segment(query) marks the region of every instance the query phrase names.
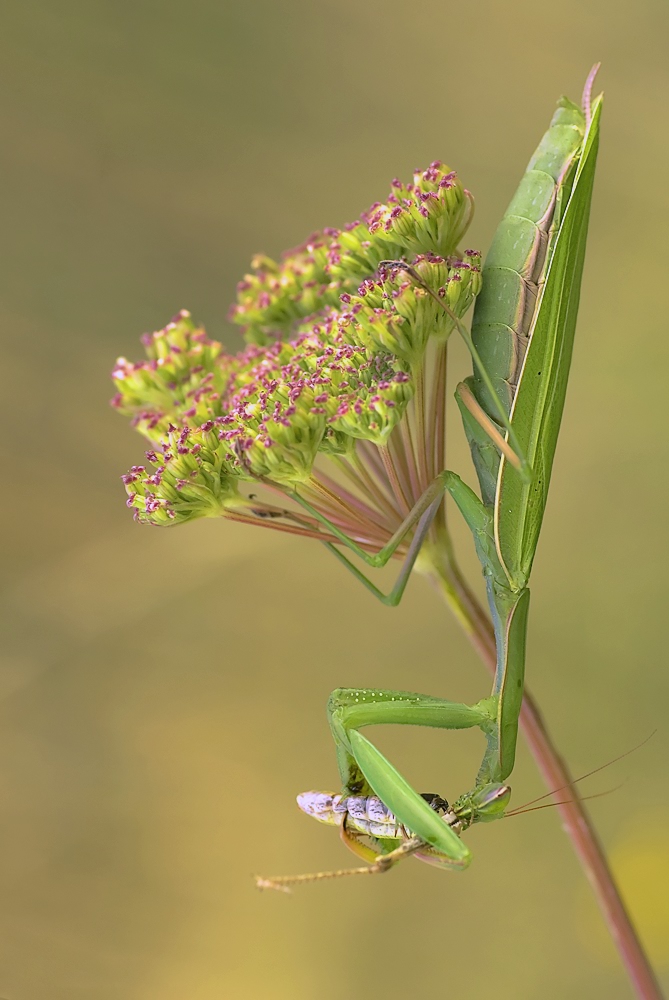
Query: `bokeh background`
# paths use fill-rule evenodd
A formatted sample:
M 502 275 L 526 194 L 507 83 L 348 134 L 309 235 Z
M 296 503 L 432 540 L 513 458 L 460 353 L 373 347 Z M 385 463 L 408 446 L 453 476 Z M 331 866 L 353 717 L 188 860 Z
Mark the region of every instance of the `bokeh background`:
M 555 736 L 577 774 L 597 766 L 657 731 L 648 745 L 583 786 L 585 792 L 619 788 L 591 806 L 638 926 L 666 983 L 669 975 L 669 835 L 667 616 L 667 377 L 669 358 L 666 311 L 669 10 L 664 0 L 588 0 L 446 3 L 175 0 L 7 0 L 0 15 L 1 214 L 0 311 L 3 336 L 3 659 L 0 692 L 0 995 L 11 1000 L 333 1000 L 342 996 L 488 994 L 501 998 L 629 997 L 630 991 L 557 817 L 549 810 L 471 832 L 474 866 L 465 874 L 447 875 L 410 861 L 384 880 L 309 886 L 291 897 L 255 891 L 250 876 L 339 866 L 350 861 L 333 832 L 308 821 L 293 804 L 298 790 L 336 786 L 335 760 L 323 710 L 335 685 L 398 686 L 469 701 L 486 694 L 488 679 L 434 592 L 418 577 L 395 612 L 377 605 L 318 545 L 271 532 L 211 521 L 167 532 L 140 527 L 129 517 L 119 475 L 143 456 L 143 443 L 108 406 L 110 369 L 116 355 L 139 356 L 138 336 L 186 307 L 231 348 L 240 342 L 224 317 L 253 252 L 277 254 L 322 225 L 340 225 L 387 192 L 389 180 L 440 157 L 456 167 L 479 204 L 469 243 L 484 249 L 561 92 L 577 98 L 590 65 L 600 58 L 607 102 L 573 375 L 545 527 L 534 573 L 528 676 Z M 470 783 L 481 750 L 476 735 L 387 730 L 378 739 L 417 786 L 453 797 Z M 543 791 L 524 747 L 513 780 L 516 804 Z M 454 420 L 451 460 L 462 471 L 469 461 Z M 459 534 L 466 564 L 476 573 L 466 537 Z

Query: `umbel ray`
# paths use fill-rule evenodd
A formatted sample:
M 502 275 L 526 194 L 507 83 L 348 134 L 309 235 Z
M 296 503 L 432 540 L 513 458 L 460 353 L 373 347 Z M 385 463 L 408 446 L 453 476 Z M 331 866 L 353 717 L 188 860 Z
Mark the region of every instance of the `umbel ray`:
M 472 857 L 460 835 L 473 823 L 498 819 L 507 811 L 523 692 L 530 574 L 544 511 L 564 401 L 576 319 L 598 145 L 601 98 L 590 99 L 594 72 L 588 78 L 581 107 L 563 98 L 498 228 L 484 266 L 470 336 L 459 317 L 452 317 L 472 354 L 475 372 L 455 391 L 482 493 L 480 497 L 451 470 L 439 473 L 387 544 L 374 554 L 315 507 L 297 488 L 292 499 L 332 535 L 327 547 L 372 593 L 386 604 L 398 604 L 417 559 L 424 557 L 427 536 L 448 492 L 469 527 L 484 574 L 495 633 L 497 665 L 491 694 L 472 706 L 405 691 L 341 689 L 332 694 L 327 712 L 335 741 L 342 788 L 341 796 L 306 792 L 299 802 L 306 812 L 338 828 L 345 843 L 369 864 L 369 873 L 385 871 L 408 854 L 444 869 L 464 869 Z M 449 807 L 443 798 L 419 795 L 359 729 L 376 724 L 400 724 L 450 729 L 480 728 L 487 746 L 473 786 Z M 370 567 L 383 566 L 413 532 L 396 585 L 384 595 L 341 550 L 342 545 Z M 314 876 L 260 879 L 257 884 L 279 888 Z M 399 260 L 394 264 L 420 286 L 425 284 L 410 261 Z M 430 288 L 427 293 L 450 315 L 450 307 Z M 362 835 L 372 839 L 372 848 L 362 843 Z

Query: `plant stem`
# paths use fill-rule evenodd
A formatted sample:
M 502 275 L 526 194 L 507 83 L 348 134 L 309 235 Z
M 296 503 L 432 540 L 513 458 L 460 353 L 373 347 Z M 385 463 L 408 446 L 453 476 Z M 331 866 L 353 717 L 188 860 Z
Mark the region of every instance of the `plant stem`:
M 428 468 L 428 457 L 426 451 L 426 441 L 425 378 L 425 364 L 423 359 L 413 370 L 415 393 L 413 401 L 413 406 L 416 423 L 416 434 L 418 471 L 420 482 L 420 492 L 424 491 L 428 487 L 430 479 Z
M 606 923 L 638 997 L 644 1000 L 663 1000 L 660 987 L 618 889 L 600 841 L 566 764 L 550 737 L 536 703 L 526 687 L 520 717 L 520 726 L 548 789 L 562 789 L 554 798 L 566 833 L 594 892 Z M 434 558 L 438 551 L 445 554 L 441 544 L 438 550 L 431 553 L 431 574 L 489 671 L 494 675 L 496 664 L 495 641 L 491 622 L 467 587 L 450 557 Z

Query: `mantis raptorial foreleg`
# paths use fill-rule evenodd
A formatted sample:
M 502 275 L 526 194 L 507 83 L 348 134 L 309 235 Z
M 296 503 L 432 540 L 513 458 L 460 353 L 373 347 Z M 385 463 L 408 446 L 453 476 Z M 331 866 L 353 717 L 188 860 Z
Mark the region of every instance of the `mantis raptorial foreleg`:
M 343 788 L 350 793 L 363 793 L 374 787 L 357 758 L 351 742 L 351 733 L 365 726 L 383 724 L 426 726 L 431 728 L 460 729 L 479 727 L 487 734 L 494 725 L 494 705 L 491 699 L 474 706 L 410 692 L 372 689 L 337 689 L 330 697 L 328 704 L 328 718 L 336 745 L 338 765 Z
M 342 839 L 352 851 L 368 862 L 368 866 L 306 875 L 257 878 L 258 887 L 289 891 L 292 885 L 350 875 L 383 873 L 411 854 L 430 864 L 460 871 L 470 863 L 471 854 L 459 834 L 474 822 L 489 821 L 502 816 L 510 797 L 510 788 L 500 783 L 478 785 L 451 806 L 439 796 L 418 794 L 398 771 L 358 729 L 366 726 L 380 724 L 405 724 L 447 729 L 480 728 L 489 739 L 495 741 L 496 699 L 492 698 L 473 706 L 409 692 L 362 689 L 339 689 L 331 695 L 327 709 L 336 749 L 344 793 L 336 796 L 325 793 L 306 793 L 297 799 L 304 811 L 326 823 L 339 826 Z M 361 842 L 362 835 L 372 840 L 371 848 Z
M 486 757 L 490 755 L 505 736 L 498 731 L 499 697 L 492 696 L 472 706 L 411 692 L 364 689 L 339 689 L 330 696 L 328 715 L 336 747 L 341 780 L 347 793 L 366 794 L 372 789 L 406 827 L 457 865 L 463 861 L 462 845 L 454 840 L 451 827 L 444 835 L 443 824 L 435 823 L 435 813 L 377 749 L 359 731 L 362 727 L 380 724 L 396 724 L 455 730 L 479 727 L 487 739 Z M 466 824 L 479 820 L 483 814 L 489 815 L 489 794 L 493 785 L 498 787 L 502 784 L 491 777 L 484 780 L 478 779 L 474 790 L 458 800 L 460 806 L 473 807 L 473 817 Z M 486 794 L 481 798 L 480 792 L 485 786 Z
M 374 875 L 388 871 L 406 857 L 413 856 L 426 863 L 444 869 L 466 867 L 466 858 L 455 863 L 452 857 L 426 845 L 424 841 L 407 830 L 379 798 L 373 795 L 348 795 L 346 788 L 343 795 L 319 792 L 302 793 L 297 800 L 303 811 L 326 824 L 339 826 L 341 839 L 358 856 L 368 863 L 364 866 L 290 876 L 256 877 L 257 887 L 290 892 L 292 886 L 352 875 Z M 516 816 L 552 807 L 561 803 L 545 803 L 545 799 L 609 767 L 644 746 L 654 734 L 650 733 L 640 744 L 562 786 L 555 788 L 511 810 L 507 810 L 510 794 L 509 786 L 491 783 L 480 786 L 451 805 L 439 795 L 425 793 L 419 797 L 458 835 L 475 822 L 489 822 L 500 818 Z M 333 694 L 331 701 L 334 713 L 340 712 L 352 722 L 348 709 L 357 707 L 361 698 L 373 696 L 380 708 L 385 703 L 410 703 L 418 708 L 422 707 L 433 713 L 440 700 L 404 692 L 342 690 Z M 466 707 L 443 701 L 438 709 L 444 712 L 444 719 L 452 710 L 455 723 L 472 719 L 460 711 Z M 611 794 L 609 790 L 584 797 L 589 799 Z M 377 713 L 366 720 L 376 722 L 383 721 Z M 382 767 L 392 775 L 393 770 L 386 760 Z M 389 721 L 398 722 L 397 713 Z

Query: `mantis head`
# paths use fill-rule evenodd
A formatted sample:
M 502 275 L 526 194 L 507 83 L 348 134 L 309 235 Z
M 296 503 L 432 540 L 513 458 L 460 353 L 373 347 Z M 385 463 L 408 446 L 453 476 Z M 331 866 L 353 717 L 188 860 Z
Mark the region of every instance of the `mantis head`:
M 475 822 L 489 822 L 503 817 L 509 802 L 511 794 L 510 786 L 499 783 L 487 783 L 460 797 L 452 808 L 457 817 L 462 829 L 466 829 Z

